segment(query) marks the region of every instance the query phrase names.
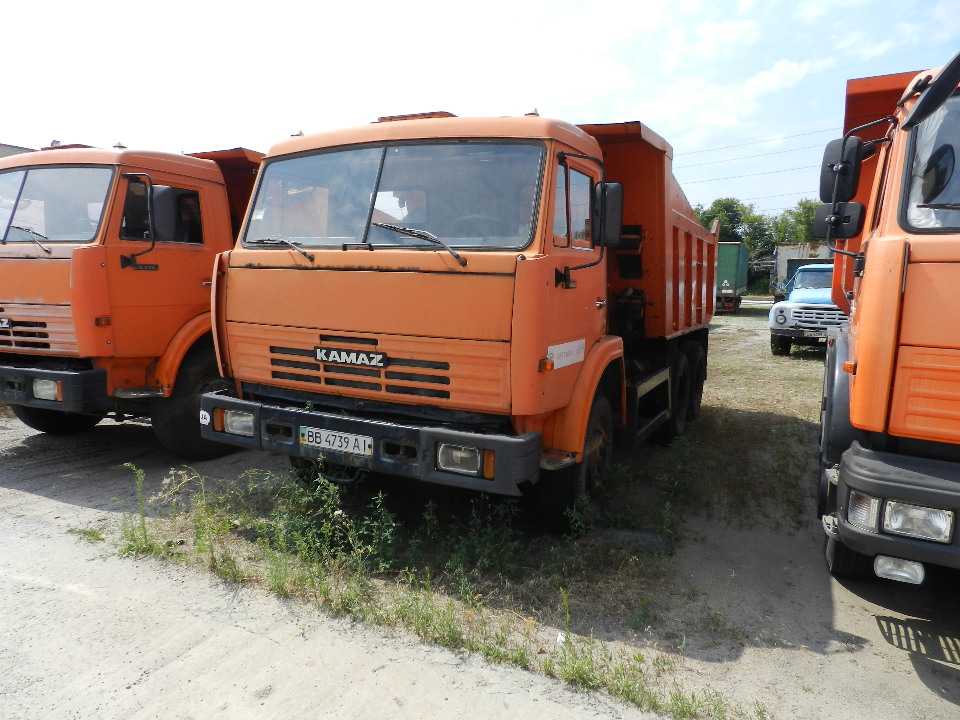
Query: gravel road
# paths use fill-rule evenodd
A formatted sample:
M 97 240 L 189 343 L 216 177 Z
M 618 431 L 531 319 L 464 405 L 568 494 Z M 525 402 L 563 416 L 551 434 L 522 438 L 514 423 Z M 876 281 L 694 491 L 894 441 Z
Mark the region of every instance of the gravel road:
M 154 441 L 148 427 L 105 425 L 81 437 L 59 439 L 36 435 L 8 417 L 0 421 L 0 534 L 7 541 L 0 558 L 0 715 L 1 720 L 231 718 L 496 718 L 636 718 L 651 717 L 601 696 L 578 694 L 553 681 L 505 666 L 485 662 L 319 615 L 312 608 L 281 600 L 259 590 L 225 584 L 200 571 L 158 561 L 121 558 L 104 543 L 92 544 L 69 530 L 118 524 L 120 499 L 132 508 L 132 473 L 121 464 L 132 460 L 145 470 L 148 479 L 162 476 L 172 461 Z M 207 473 L 253 462 L 239 455 L 196 466 Z

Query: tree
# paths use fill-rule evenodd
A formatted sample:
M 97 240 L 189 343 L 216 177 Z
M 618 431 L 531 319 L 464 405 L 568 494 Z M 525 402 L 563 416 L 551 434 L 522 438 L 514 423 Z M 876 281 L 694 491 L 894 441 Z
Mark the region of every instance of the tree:
M 771 252 L 776 242 L 770 226 L 770 219 L 756 212 L 752 204 L 745 204 L 734 198 L 718 198 L 707 209 L 698 204 L 694 209 L 704 227 L 710 228 L 715 218 L 720 221 L 719 242 L 743 242 L 747 247 L 751 257 L 756 258 Z

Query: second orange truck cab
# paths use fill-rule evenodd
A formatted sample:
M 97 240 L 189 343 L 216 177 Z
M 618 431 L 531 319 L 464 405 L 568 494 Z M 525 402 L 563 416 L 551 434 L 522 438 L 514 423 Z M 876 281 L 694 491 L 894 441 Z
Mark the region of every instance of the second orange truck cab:
M 706 372 L 707 328 L 713 313 L 716 238 L 701 227 L 671 173 L 671 146 L 640 123 L 577 126 L 537 117 L 469 119 L 446 116 L 404 119 L 289 140 L 274 147 L 265 160 L 237 248 L 219 258 L 214 303 L 218 356 L 239 397 L 210 392 L 203 397 L 201 421 L 206 439 L 287 453 L 302 465 L 324 457 L 323 474 L 346 481 L 367 470 L 508 495 L 535 493 L 547 522 L 561 526 L 567 508 L 604 482 L 615 430 L 638 440 L 653 434 L 669 442 L 697 412 Z
M 255 178 L 261 154 L 239 149 L 184 156 L 163 153 L 70 147 L 49 149 L 0 159 L 0 397 L 26 425 L 48 433 L 69 433 L 92 428 L 105 417 L 151 416 L 159 439 L 170 449 L 189 458 L 208 457 L 230 449 L 203 439 L 196 425 L 200 390 L 221 386 L 213 349 L 210 315 L 211 276 L 215 256 L 233 245 Z
M 851 315 L 849 325 L 829 338 L 824 381 L 818 507 L 825 531 L 825 558 L 834 575 L 881 577 L 913 583 L 923 582 L 926 565 L 960 566 L 960 539 L 955 526 L 960 507 L 960 329 L 952 313 L 952 298 L 960 280 L 960 172 L 956 172 L 956 154 L 960 146 L 960 53 L 938 72 L 910 73 L 849 81 L 845 137 L 827 146 L 820 192 L 825 203 L 818 215 L 819 233 L 835 245 L 834 301 Z

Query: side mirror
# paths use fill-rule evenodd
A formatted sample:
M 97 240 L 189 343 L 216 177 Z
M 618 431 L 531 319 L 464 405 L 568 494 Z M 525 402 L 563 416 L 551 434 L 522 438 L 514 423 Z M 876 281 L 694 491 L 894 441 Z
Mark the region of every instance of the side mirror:
M 621 183 L 607 182 L 601 182 L 594 185 L 594 199 L 591 223 L 592 229 L 592 241 L 597 246 L 614 248 L 620 246 L 623 205 L 623 189 Z
M 835 204 L 827 203 L 820 206 L 817 210 L 814 221 L 813 232 L 816 238 L 827 238 L 829 233 L 830 239 L 848 239 L 858 236 L 863 228 L 865 216 L 865 207 L 862 203 L 852 202 L 840 202 Z
M 858 186 L 864 142 L 857 135 L 831 141 L 825 148 L 821 169 L 820 186 L 820 198 L 823 203 L 848 202 L 855 196 Z
M 175 240 L 178 223 L 178 190 L 168 186 L 153 185 L 149 189 L 150 227 L 150 239 L 155 242 L 171 242 Z

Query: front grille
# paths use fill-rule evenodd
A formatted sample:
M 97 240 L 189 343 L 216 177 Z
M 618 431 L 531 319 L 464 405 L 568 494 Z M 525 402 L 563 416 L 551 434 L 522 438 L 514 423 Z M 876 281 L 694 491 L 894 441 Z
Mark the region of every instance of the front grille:
M 228 323 L 231 371 L 242 382 L 272 386 L 313 395 L 336 395 L 406 404 L 426 401 L 435 406 L 482 412 L 503 413 L 510 409 L 510 344 L 501 342 L 473 341 L 372 334 L 352 336 L 299 328 Z M 367 358 L 386 356 L 384 366 L 340 363 L 334 350 L 351 355 L 364 353 Z M 318 358 L 317 348 L 325 351 L 323 360 Z
M 0 307 L 0 349 L 7 349 L 45 352 L 52 354 L 76 354 L 77 346 L 73 322 L 69 306 L 49 305 L 31 305 L 7 304 Z
M 391 359 L 386 369 L 339 364 L 317 360 L 315 350 L 271 345 L 269 349 L 272 370 L 271 375 L 272 379 L 289 380 L 339 388 L 350 388 L 379 393 L 450 399 L 449 391 L 435 386 L 448 386 L 451 380 L 446 374 L 450 367 L 448 362 L 403 358 Z M 379 344 L 376 339 L 329 336 L 321 337 L 322 343 L 338 347 L 376 348 Z M 292 360 L 291 357 L 312 359 Z M 417 372 L 396 369 L 409 368 Z M 290 372 L 296 369 L 303 372 Z
M 806 305 L 793 310 L 793 317 L 797 324 L 806 327 L 814 327 L 821 328 L 838 327 L 846 321 L 846 316 L 836 306 L 820 305 Z

